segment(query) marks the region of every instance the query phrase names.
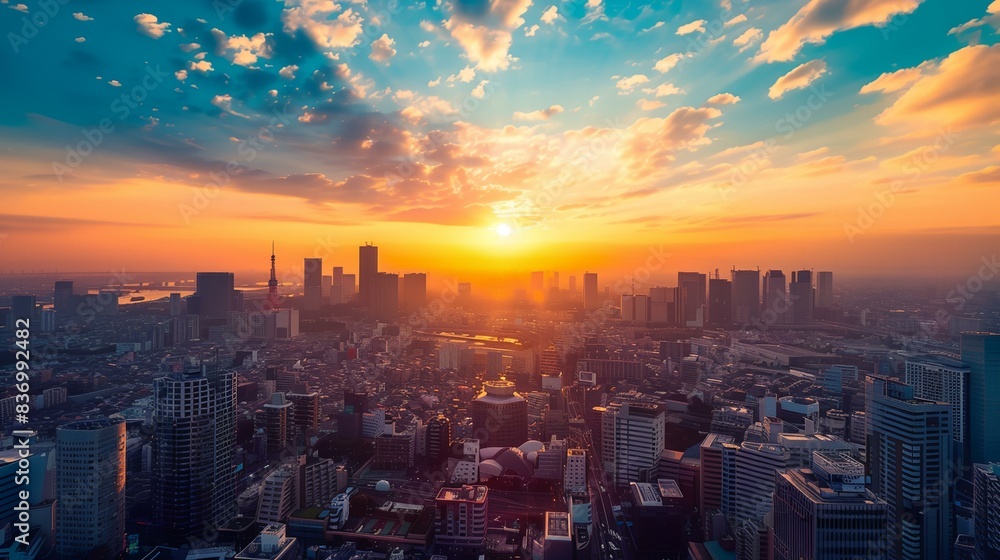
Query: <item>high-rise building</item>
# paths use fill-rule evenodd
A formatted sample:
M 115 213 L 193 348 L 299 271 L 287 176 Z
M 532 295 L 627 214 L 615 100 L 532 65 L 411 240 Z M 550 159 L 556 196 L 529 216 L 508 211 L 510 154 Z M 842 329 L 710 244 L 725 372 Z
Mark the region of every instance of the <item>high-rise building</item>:
M 620 300 L 620 311 L 622 321 L 636 321 L 635 304 L 635 296 L 631 294 L 622 294 Z
M 230 311 L 234 311 L 234 274 L 229 272 L 197 272 L 196 277 L 196 283 L 197 313 L 200 317 L 202 323 L 214 321 L 223 321 L 228 320 Z
M 732 317 L 734 325 L 742 328 L 756 323 L 760 317 L 760 270 L 732 270 Z
M 872 491 L 888 503 L 891 546 L 887 552 L 889 560 L 900 560 L 914 558 L 949 558 L 952 546 L 951 489 L 949 474 L 952 458 L 951 405 L 916 398 L 911 386 L 884 377 L 868 376 L 866 380 L 867 454 L 868 472 L 872 480 Z
M 597 273 L 586 272 L 583 277 L 583 287 L 584 309 L 589 310 L 597 309 L 600 305 L 598 287 L 598 278 Z
M 644 403 L 630 402 L 608 404 L 602 418 L 602 457 L 606 470 L 616 485 L 625 487 L 631 482 L 649 482 L 650 472 L 654 468 L 664 447 L 664 411 L 660 406 Z
M 831 312 L 833 305 L 833 272 L 827 271 L 821 271 L 817 273 L 815 311 L 817 318 L 824 319 L 832 319 Z
M 273 392 L 268 403 L 264 405 L 264 429 L 266 437 L 266 452 L 268 457 L 278 457 L 288 444 L 289 439 L 288 435 L 289 417 L 292 405 L 285 397 L 285 393 L 279 392 Z
M 427 443 L 426 456 L 428 461 L 432 464 L 438 464 L 448 457 L 452 436 L 451 422 L 444 414 L 439 414 L 429 419 L 426 426 L 426 433 Z
M 515 383 L 508 381 L 486 381 L 483 390 L 472 402 L 471 413 L 473 425 L 473 437 L 479 439 L 483 447 L 518 447 L 528 440 L 527 401 L 515 391 Z
M 286 393 L 286 398 L 292 406 L 290 421 L 290 428 L 293 428 L 296 434 L 313 435 L 318 431 L 320 413 L 319 402 L 319 392 L 310 390 L 306 384 L 302 383 L 295 386 L 293 391 Z
M 436 544 L 441 547 L 483 548 L 487 525 L 488 491 L 486 486 L 470 486 L 466 485 L 458 488 L 444 487 L 440 489 L 435 499 L 435 534 Z
M 577 289 L 576 283 L 577 279 L 575 275 L 570 275 L 568 278 L 568 290 L 569 294 L 575 294 Z
M 53 301 L 55 311 L 59 313 L 68 312 L 72 310 L 73 304 L 74 286 L 72 281 L 56 281 L 54 285 Z
M 153 444 L 153 472 L 152 495 L 154 521 L 167 542 L 183 542 L 189 537 L 200 537 L 208 527 L 217 527 L 235 515 L 235 488 L 233 455 L 235 442 L 236 378 L 234 372 L 214 370 L 208 365 L 171 373 L 153 381 L 153 422 L 155 429 Z
M 378 247 L 370 244 L 359 247 L 359 271 L 358 275 L 359 293 L 359 298 L 360 304 L 364 307 L 371 307 L 375 288 L 376 276 L 378 272 Z
M 974 556 L 975 560 L 995 560 L 1000 559 L 1000 463 L 989 463 L 987 464 L 975 464 L 973 468 L 973 496 Z
M 331 285 L 330 304 L 340 304 L 346 302 L 344 291 L 344 274 L 343 267 L 332 267 Z
M 33 295 L 15 295 L 11 297 L 11 317 L 13 320 L 22 319 L 34 320 L 36 311 L 36 297 Z M 114 300 L 117 302 L 117 298 Z
M 370 307 L 376 320 L 384 322 L 396 322 L 399 318 L 399 275 L 382 272 L 378 272 L 375 277 Z
M 678 272 L 678 291 L 680 296 L 679 317 L 680 326 L 693 327 L 703 327 L 705 323 L 706 305 L 707 300 L 706 293 L 706 274 L 691 272 Z
M 426 303 L 427 294 L 426 273 L 408 273 L 403 276 L 403 312 L 408 315 L 419 311 Z
M 789 310 L 786 314 L 787 323 L 797 325 L 807 325 L 813 323 L 814 307 L 814 294 L 812 282 L 812 270 L 801 270 L 792 272 L 792 280 L 789 286 Z
M 356 275 L 352 274 L 343 274 L 343 303 L 349 303 L 356 297 Z
M 181 294 L 179 292 L 169 293 L 169 312 L 171 317 L 177 317 L 183 314 L 183 302 L 181 298 Z
M 952 425 L 954 446 L 953 455 L 963 465 L 970 465 L 966 444 L 968 433 L 969 380 L 971 369 L 963 363 L 940 355 L 925 355 L 905 360 L 905 383 L 912 386 L 916 397 L 933 401 L 950 403 L 952 411 Z
M 678 318 L 678 299 L 677 294 L 680 288 L 670 287 L 650 287 L 649 292 L 650 321 L 656 323 L 672 325 L 677 324 Z
M 304 309 L 314 311 L 319 309 L 322 303 L 322 258 L 304 258 L 304 265 L 303 283 L 304 287 Z
M 734 442 L 734 438 L 729 435 L 709 433 L 700 445 L 700 472 L 698 493 L 699 499 L 699 510 L 701 514 L 706 537 L 710 540 L 714 530 L 708 520 L 715 510 L 725 509 L 729 510 L 734 509 L 733 503 L 735 499 L 734 488 L 726 487 L 727 483 L 735 482 L 735 455 L 739 448 Z
M 789 457 L 788 452 L 781 446 L 773 443 L 744 441 L 736 453 L 736 479 L 734 484 L 735 512 L 728 512 L 739 522 L 753 519 L 762 520 L 771 509 L 771 494 L 774 488 L 774 476 L 776 471 L 786 468 Z
M 571 494 L 583 494 L 587 492 L 588 474 L 587 454 L 585 449 L 567 449 L 566 462 L 564 474 L 564 491 Z
M 762 321 L 766 324 L 780 325 L 785 323 L 785 315 L 788 305 L 786 291 L 786 278 L 781 270 L 770 270 L 764 275 L 763 286 L 763 300 Z
M 711 278 L 708 282 L 709 286 L 708 321 L 712 327 L 721 328 L 729 328 L 733 325 L 732 316 L 732 284 L 729 280 L 718 278 Z
M 864 466 L 845 453 L 814 452 L 811 469 L 795 469 L 779 471 L 775 475 L 772 518 L 773 522 L 773 560 L 798 560 L 807 558 L 818 560 L 852 560 L 860 558 L 879 560 L 886 559 L 887 504 L 865 487 L 870 478 L 865 475 Z
M 649 322 L 649 311 L 650 307 L 649 302 L 649 296 L 641 294 L 633 295 L 633 306 L 634 320 L 637 322 Z
M 298 498 L 297 477 L 299 473 L 299 464 L 289 462 L 284 464 L 266 476 L 258 499 L 257 522 L 261 524 L 284 523 L 292 512 L 299 507 Z
M 537 297 L 544 293 L 544 271 L 531 271 L 530 282 L 532 296 Z
M 961 360 L 970 367 L 969 386 L 969 440 L 968 438 L 971 463 L 985 463 L 1000 462 L 1000 432 L 995 425 L 997 412 L 1000 408 L 1000 334 L 967 332 L 961 334 Z
M 59 557 L 67 560 L 87 557 L 93 553 L 99 553 L 104 558 L 114 558 L 124 550 L 125 536 L 126 425 L 123 418 L 98 418 L 77 421 L 58 427 L 56 431 L 57 452 L 56 478 L 58 506 L 56 510 L 56 549 Z

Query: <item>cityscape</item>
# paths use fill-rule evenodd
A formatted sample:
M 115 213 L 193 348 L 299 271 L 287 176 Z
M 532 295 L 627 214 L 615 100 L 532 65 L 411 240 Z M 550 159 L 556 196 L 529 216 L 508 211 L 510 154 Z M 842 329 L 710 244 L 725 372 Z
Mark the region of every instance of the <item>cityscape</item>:
M 278 0 L 71 3 L 66 0 L 0 0 L 4 84 L 0 135 L 0 560 L 1000 560 L 1000 111 L 1000 0 L 620 2 L 616 0 Z

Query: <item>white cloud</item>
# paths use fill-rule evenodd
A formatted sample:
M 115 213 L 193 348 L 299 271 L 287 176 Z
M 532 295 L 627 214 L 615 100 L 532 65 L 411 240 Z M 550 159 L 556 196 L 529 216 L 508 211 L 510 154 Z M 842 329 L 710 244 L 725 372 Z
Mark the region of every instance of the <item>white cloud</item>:
M 82 37 L 79 37 L 75 38 L 75 42 L 82 43 L 86 41 L 86 38 L 81 36 Z
M 664 73 L 675 67 L 682 59 L 693 57 L 693 53 L 675 53 L 667 56 L 657 61 L 654 67 L 654 69 L 662 73 Z
M 762 30 L 757 28 L 751 27 L 745 31 L 733 41 L 733 45 L 739 48 L 739 52 L 742 52 L 757 43 L 763 36 Z
M 561 17 L 558 13 L 558 9 L 556 5 L 552 5 L 544 11 L 540 18 L 541 22 L 551 25 L 557 20 Z
M 216 28 L 211 31 L 217 43 L 217 54 L 223 54 L 228 50 L 234 51 L 231 59 L 233 63 L 245 67 L 249 67 L 257 63 L 259 57 L 269 59 L 272 55 L 272 34 L 257 33 L 251 37 L 243 35 L 235 35 L 228 38 L 224 32 Z
M 525 29 L 525 36 L 529 37 L 533 37 L 539 29 L 539 27 L 537 24 L 529 27 Z
M 604 13 L 604 9 L 603 0 L 587 0 L 585 6 L 586 12 L 582 22 L 583 24 L 587 24 L 597 20 L 608 20 Z
M 200 60 L 196 62 L 193 61 L 189 63 L 189 69 L 198 71 L 203 73 L 207 73 L 213 71 L 214 69 L 211 62 L 203 60 Z
M 649 78 L 643 74 L 636 74 L 631 76 L 619 79 L 616 85 L 620 95 L 624 95 L 632 92 L 633 89 L 638 86 L 649 81 Z
M 465 83 L 469 83 L 474 79 L 476 74 L 475 69 L 469 66 L 467 66 L 456 74 L 452 74 L 447 78 L 447 82 L 452 83 L 458 81 Z
M 441 82 L 442 78 L 438 77 L 437 79 L 429 81 L 428 83 L 428 87 L 434 87 L 438 86 Z
M 704 33 L 705 29 L 704 24 L 707 23 L 706 20 L 696 20 L 687 24 L 679 26 L 675 34 L 682 36 L 696 32 L 700 33 Z
M 137 15 L 133 18 L 137 26 L 138 31 L 152 38 L 157 39 L 161 37 L 168 31 L 171 24 L 166 22 L 158 22 L 158 18 L 152 14 L 142 13 Z
M 653 100 L 639 99 L 637 102 L 637 106 L 644 111 L 649 111 L 657 109 L 666 105 L 662 102 L 657 100 Z
M 489 83 L 489 80 L 482 80 L 472 91 L 470 94 L 473 98 L 482 99 L 485 97 L 485 85 Z
M 107 83 L 112 86 L 115 87 L 121 87 L 121 83 L 117 80 L 111 80 Z
M 770 98 L 775 100 L 781 98 L 786 92 L 804 88 L 826 73 L 827 69 L 826 63 L 820 59 L 816 59 L 802 64 L 792 70 L 779 78 L 770 88 L 768 94 Z
M 80 21 L 93 21 L 95 20 L 91 17 L 87 16 L 81 12 L 76 12 L 72 14 L 74 18 Z
M 183 69 L 179 70 L 174 73 L 176 79 L 183 82 L 187 79 L 188 75 L 187 71 Z
M 386 34 L 383 35 L 371 43 L 371 51 L 369 58 L 374 61 L 384 63 L 388 65 L 388 62 L 397 52 L 394 47 L 395 41 Z
M 342 7 L 331 0 L 286 0 L 286 6 L 282 13 L 282 19 L 286 31 L 291 33 L 301 29 L 317 44 L 326 48 L 347 48 L 357 45 L 363 32 L 363 17 L 351 7 L 333 17 Z
M 655 95 L 655 97 L 660 97 L 677 94 L 685 93 L 671 83 L 664 83 L 654 88 L 644 88 L 642 91 L 647 94 Z
M 740 97 L 729 93 L 721 93 L 711 97 L 706 101 L 706 105 L 721 105 L 734 104 L 740 101 L 742 99 Z
M 187 44 L 182 44 L 178 47 L 184 52 L 190 52 L 197 49 L 201 48 L 201 45 L 197 43 L 185 43 Z
M 658 21 L 653 26 L 644 29 L 640 32 L 645 33 L 657 29 L 664 26 L 666 22 L 662 21 Z
M 296 65 L 289 65 L 284 67 L 279 70 L 279 74 L 280 76 L 290 80 L 295 78 L 295 74 L 300 68 Z
M 549 120 L 554 115 L 564 112 L 564 108 L 560 105 L 553 105 L 546 109 L 545 109 L 528 112 L 515 112 L 513 116 L 514 120 L 527 121 Z
M 419 48 L 425 48 L 429 46 L 430 45 L 430 41 L 424 40 L 426 41 L 421 41 L 418 45 Z
M 211 101 L 211 103 L 226 112 L 244 118 L 249 118 L 248 116 L 237 112 L 232 109 L 232 98 L 228 93 L 223 95 L 215 95 Z
M 724 23 L 724 27 L 727 27 L 748 21 L 747 17 L 743 14 L 739 14 L 731 19 Z

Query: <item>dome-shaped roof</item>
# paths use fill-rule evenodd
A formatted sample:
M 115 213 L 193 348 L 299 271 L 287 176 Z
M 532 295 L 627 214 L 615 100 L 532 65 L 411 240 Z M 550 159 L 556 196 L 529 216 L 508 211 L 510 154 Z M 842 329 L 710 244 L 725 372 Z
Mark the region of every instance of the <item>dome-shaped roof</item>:
M 544 448 L 544 444 L 542 442 L 535 440 L 528 440 L 523 444 L 518 447 L 518 449 L 525 453 L 536 452 L 541 450 Z
M 389 491 L 392 488 L 389 482 L 385 480 L 381 480 L 376 483 L 375 488 L 376 491 L 385 492 Z
M 480 460 L 492 459 L 502 452 L 509 448 L 503 447 L 488 447 L 480 449 Z
M 515 474 L 524 478 L 531 478 L 533 473 L 533 467 L 528 461 L 523 452 L 516 448 L 509 448 L 504 450 L 492 459 L 504 469 L 504 474 Z
M 503 472 L 503 467 L 496 461 L 489 459 L 480 463 L 479 466 L 480 476 L 500 476 Z

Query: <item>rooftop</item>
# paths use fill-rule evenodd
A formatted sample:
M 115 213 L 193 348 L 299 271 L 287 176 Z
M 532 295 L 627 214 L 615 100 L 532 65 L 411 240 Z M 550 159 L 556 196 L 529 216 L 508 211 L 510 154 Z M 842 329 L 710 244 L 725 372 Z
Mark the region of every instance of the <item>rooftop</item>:
M 471 486 L 467 485 L 459 488 L 445 487 L 441 488 L 436 498 L 439 501 L 463 501 L 480 503 L 485 502 L 488 490 L 487 486 Z

